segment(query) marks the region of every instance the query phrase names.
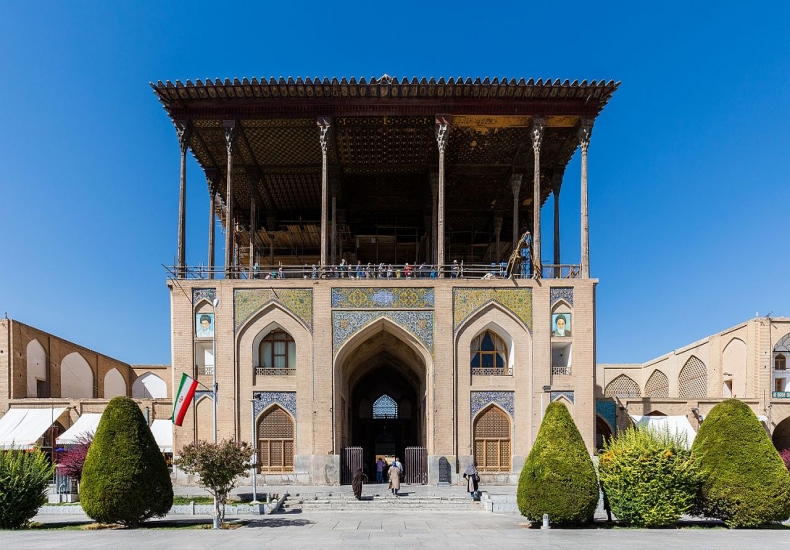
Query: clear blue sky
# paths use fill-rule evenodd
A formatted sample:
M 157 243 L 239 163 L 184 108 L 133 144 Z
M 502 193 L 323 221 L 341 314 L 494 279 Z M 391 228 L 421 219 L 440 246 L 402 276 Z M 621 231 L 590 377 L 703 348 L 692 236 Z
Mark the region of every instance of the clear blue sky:
M 128 362 L 167 364 L 170 360 L 169 300 L 163 263 L 172 264 L 176 249 L 179 155 L 175 132 L 148 85 L 149 81 L 214 77 L 325 76 L 482 76 L 621 80 L 622 85 L 596 124 L 590 149 L 591 274 L 598 278 L 598 362 L 641 362 L 753 317 L 756 312 L 790 316 L 790 184 L 790 4 L 695 3 L 621 3 L 448 2 L 439 8 L 426 1 L 389 4 L 330 2 L 252 3 L 230 8 L 218 2 L 5 2 L 0 5 L 0 205 L 0 313 Z M 205 262 L 207 189 L 195 161 L 189 161 L 188 263 Z M 563 261 L 579 262 L 578 153 L 567 171 L 562 193 Z M 549 224 L 553 209 L 549 201 L 542 213 Z M 543 245 L 550 259 L 551 239 Z

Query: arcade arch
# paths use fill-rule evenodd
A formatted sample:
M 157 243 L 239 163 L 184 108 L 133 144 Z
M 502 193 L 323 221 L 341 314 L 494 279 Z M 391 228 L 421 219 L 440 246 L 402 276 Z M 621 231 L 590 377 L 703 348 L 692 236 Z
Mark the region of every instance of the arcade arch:
M 42 345 L 37 340 L 33 340 L 28 343 L 26 350 L 27 376 L 27 397 L 48 397 L 48 379 L 46 365 L 46 353 Z
M 104 383 L 104 398 L 109 399 L 118 396 L 127 396 L 127 387 L 126 382 L 122 374 L 115 368 L 114 368 L 105 374 Z
M 77 352 L 72 352 L 63 358 L 60 365 L 61 387 L 60 397 L 67 398 L 94 398 L 94 375 L 91 367 L 82 355 Z
M 135 380 L 132 386 L 132 398 L 145 398 L 150 399 L 163 398 L 167 398 L 167 389 L 166 382 L 157 375 L 150 372 L 146 372 Z

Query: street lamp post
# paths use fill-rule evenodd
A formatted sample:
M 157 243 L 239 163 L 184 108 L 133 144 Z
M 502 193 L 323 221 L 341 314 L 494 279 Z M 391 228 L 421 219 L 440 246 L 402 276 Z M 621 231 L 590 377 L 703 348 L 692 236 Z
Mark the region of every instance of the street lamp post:
M 218 298 L 215 297 L 211 302 L 212 310 L 212 314 L 214 321 L 214 329 L 212 335 L 213 371 L 213 386 L 212 388 L 213 412 L 214 444 L 217 445 L 217 395 L 218 391 L 217 376 L 217 368 L 216 339 L 216 309 L 220 303 Z M 216 495 L 214 495 L 214 508 L 213 529 L 220 529 L 220 520 L 218 512 L 218 504 Z
M 256 437 L 255 414 L 255 403 L 256 399 L 250 400 L 251 406 L 251 424 L 252 444 L 254 447 L 255 451 L 252 457 L 252 481 L 253 499 L 251 504 L 258 504 L 257 493 L 257 446 Z

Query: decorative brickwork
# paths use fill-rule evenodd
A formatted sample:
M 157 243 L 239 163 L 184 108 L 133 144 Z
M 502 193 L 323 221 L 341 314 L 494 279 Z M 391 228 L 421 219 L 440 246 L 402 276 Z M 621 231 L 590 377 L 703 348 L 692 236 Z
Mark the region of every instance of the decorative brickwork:
M 364 288 L 333 288 L 331 296 L 333 309 L 430 309 L 434 308 L 434 288 L 372 288 L 366 287 Z
M 193 396 L 193 402 L 197 403 L 202 397 L 208 397 L 209 399 L 213 399 L 213 392 L 209 390 L 196 390 Z
M 312 332 L 313 316 L 312 289 L 235 289 L 234 294 L 235 331 L 239 330 L 241 326 L 263 308 L 273 302 L 278 304 L 302 321 L 311 333 Z
M 495 404 L 504 410 L 513 418 L 515 414 L 514 411 L 514 391 L 472 391 L 470 394 L 470 418 L 474 418 L 475 415 L 490 404 Z
M 193 289 L 193 297 L 192 301 L 194 305 L 198 303 L 202 300 L 207 300 L 212 303 L 216 295 L 216 289 L 212 288 L 202 288 L 200 289 Z
M 291 414 L 293 418 L 296 418 L 296 392 L 282 391 L 284 392 L 264 391 L 253 392 L 253 411 L 256 418 L 260 413 L 271 405 L 276 403 Z
M 691 356 L 680 371 L 678 379 L 678 396 L 681 398 L 703 398 L 707 396 L 708 377 L 706 365 L 700 359 L 695 356 Z
M 515 315 L 526 327 L 531 334 L 532 330 L 532 293 L 530 288 L 507 289 L 497 288 L 454 288 L 453 293 L 453 309 L 454 331 L 458 329 L 469 317 L 490 303 L 497 303 Z
M 606 387 L 604 393 L 605 397 L 633 398 L 637 398 L 641 396 L 639 385 L 631 378 L 625 375 L 620 375 L 610 382 Z
M 568 303 L 573 308 L 573 293 L 574 289 L 571 287 L 551 287 L 550 290 L 550 303 L 552 308 L 558 301 L 562 300 Z
M 333 327 L 333 348 L 335 353 L 352 335 L 365 326 L 382 317 L 388 318 L 422 342 L 432 355 L 433 354 L 434 342 L 434 315 L 433 311 L 393 311 L 382 310 L 378 311 L 332 311 Z
M 669 388 L 668 377 L 661 370 L 655 370 L 651 375 L 645 385 L 645 397 L 660 398 L 665 398 L 669 397 Z

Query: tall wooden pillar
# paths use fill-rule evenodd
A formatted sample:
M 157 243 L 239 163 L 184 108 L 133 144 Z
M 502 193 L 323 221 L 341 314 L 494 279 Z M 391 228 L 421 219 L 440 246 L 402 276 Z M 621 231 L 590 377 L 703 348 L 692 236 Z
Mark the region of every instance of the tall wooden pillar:
M 249 236 L 250 240 L 249 249 L 249 268 L 250 276 L 252 277 L 254 273 L 254 266 L 256 262 L 256 238 L 257 234 L 256 217 L 256 202 L 254 196 L 251 197 L 250 214 L 250 221 Z
M 449 121 L 447 117 L 437 115 L 435 127 L 436 136 L 439 153 L 438 180 L 437 221 L 437 263 L 439 267 L 439 277 L 443 277 L 445 261 L 445 233 L 444 229 L 445 213 L 445 152 L 449 136 Z
M 432 197 L 431 242 L 431 255 L 430 264 L 438 264 L 437 250 L 438 238 L 437 226 L 438 210 L 438 200 L 439 178 L 438 171 L 430 173 L 430 181 Z
M 322 275 L 327 264 L 327 239 L 328 217 L 327 206 L 328 184 L 328 140 L 331 127 L 331 120 L 327 117 L 319 117 L 317 122 L 320 130 L 320 142 L 322 153 L 322 176 L 321 199 L 321 226 L 320 249 L 320 266 Z
M 533 278 L 541 278 L 542 274 L 540 221 L 541 199 L 540 160 L 540 150 L 546 119 L 535 117 L 532 122 L 530 133 L 532 141 L 534 162 L 533 183 L 533 274 Z
M 274 245 L 276 234 L 276 212 L 267 212 L 267 234 L 269 238 L 270 244 L 269 257 L 270 255 L 269 264 L 272 268 L 274 265 Z
M 579 138 L 581 153 L 581 278 L 590 278 L 589 259 L 589 238 L 588 215 L 588 184 L 587 161 L 588 151 L 592 128 L 592 121 L 583 120 L 579 132 Z
M 186 275 L 186 264 L 185 260 L 186 244 L 185 240 L 186 224 L 186 154 L 189 147 L 189 143 L 190 133 L 187 121 L 180 120 L 176 122 L 176 127 L 180 150 L 180 178 L 179 201 L 177 259 L 177 276 L 183 279 Z
M 209 218 L 208 251 L 208 278 L 213 280 L 214 276 L 215 252 L 215 203 L 217 191 L 216 170 L 212 168 L 206 170 L 206 175 L 209 191 Z
M 337 235 L 337 197 L 339 193 L 340 182 L 339 181 L 339 175 L 335 173 L 331 175 L 330 179 L 331 199 L 331 218 L 332 222 L 331 229 L 331 240 L 330 244 L 331 254 L 331 265 L 337 265 L 336 251 Z
M 520 237 L 519 230 L 519 198 L 523 175 L 521 174 L 512 174 L 510 178 L 511 189 L 513 194 L 513 214 L 512 237 L 512 244 L 513 250 L 518 249 Z
M 494 224 L 495 242 L 495 260 L 498 264 L 502 260 L 501 255 L 500 239 L 503 220 L 503 213 L 500 211 L 496 211 L 494 217 L 493 226 Z
M 559 266 L 561 262 L 560 251 L 560 191 L 562 183 L 563 175 L 562 173 L 555 173 L 553 177 L 554 211 L 554 254 L 553 263 L 556 265 L 555 270 L 554 277 L 557 278 L 561 277 L 561 270 Z
M 226 222 L 225 263 L 225 274 L 226 278 L 235 278 L 235 227 L 234 204 L 233 179 L 233 147 L 235 136 L 235 120 L 223 120 L 223 124 L 226 142 L 227 158 L 226 181 L 227 185 L 226 198 L 227 209 Z

